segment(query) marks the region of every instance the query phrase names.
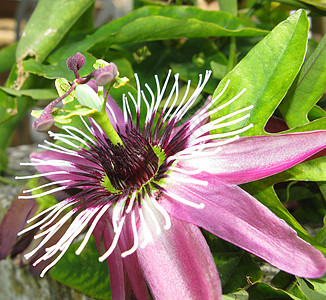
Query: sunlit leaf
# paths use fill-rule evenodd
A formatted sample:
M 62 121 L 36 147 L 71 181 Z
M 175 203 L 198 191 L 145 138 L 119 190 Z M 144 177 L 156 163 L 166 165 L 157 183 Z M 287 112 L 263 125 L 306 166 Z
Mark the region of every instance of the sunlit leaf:
M 42 62 L 46 57 L 59 43 L 65 35 L 82 14 L 93 4 L 93 0 L 72 0 L 68 1 L 64 0 L 55 0 L 49 1 L 45 0 L 41 0 L 36 7 L 30 19 L 25 28 L 17 48 L 16 55 L 17 62 L 29 56 L 32 56 L 38 61 Z
M 221 114 L 225 115 L 236 110 L 253 105 L 250 118 L 239 123 L 222 129 L 224 131 L 228 131 L 244 127 L 252 122 L 255 126 L 244 134 L 249 135 L 255 135 L 264 134 L 264 126 L 287 92 L 299 70 L 303 62 L 306 51 L 306 47 L 308 32 L 308 20 L 305 11 L 299 10 L 292 15 L 285 21 L 274 28 L 272 32 L 268 35 L 250 51 L 244 59 L 229 73 L 224 78 L 220 83 L 213 96 L 214 97 L 220 93 L 226 84 L 227 80 L 231 80 L 227 89 L 215 106 L 225 103 L 244 89 L 246 90 L 239 100 L 234 102 L 221 111 L 215 114 L 212 118 L 216 118 Z
M 280 106 L 280 110 L 286 121 L 289 127 L 294 127 L 298 125 L 302 125 L 308 122 L 308 118 L 307 117 L 308 113 L 321 97 L 324 93 L 326 88 L 326 34 L 315 50 L 309 58 L 304 64 L 286 97 Z

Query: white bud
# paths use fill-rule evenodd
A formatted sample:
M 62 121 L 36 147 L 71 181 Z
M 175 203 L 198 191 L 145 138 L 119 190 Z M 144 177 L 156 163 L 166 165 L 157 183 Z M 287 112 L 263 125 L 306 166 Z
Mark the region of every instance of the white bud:
M 103 104 L 104 102 L 93 89 L 89 86 L 85 84 L 81 85 L 77 85 L 75 89 L 77 99 L 81 105 L 82 105 L 95 109 L 99 112 L 102 110 Z

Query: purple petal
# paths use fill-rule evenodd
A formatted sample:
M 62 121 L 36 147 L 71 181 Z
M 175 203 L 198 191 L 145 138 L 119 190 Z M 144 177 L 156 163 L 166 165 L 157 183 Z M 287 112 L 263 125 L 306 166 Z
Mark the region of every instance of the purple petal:
M 152 293 L 155 299 L 222 299 L 220 282 L 214 261 L 207 244 L 203 236 L 198 228 L 192 225 L 173 218 L 171 218 L 172 226 L 169 230 L 163 230 L 161 234 L 154 237 L 154 242 L 146 245 L 145 248 L 138 247 L 137 254 L 145 277 Z M 143 238 L 140 234 L 140 244 Z
M 205 186 L 189 183 L 179 183 L 175 180 L 170 182 L 168 191 L 177 196 L 197 204 L 202 203 L 206 206 L 202 209 L 194 208 L 180 203 L 168 196 L 162 197 L 162 205 L 172 216 L 201 227 L 211 232 L 219 237 L 236 245 L 260 257 L 280 269 L 298 276 L 310 278 L 319 277 L 323 275 L 326 269 L 326 261 L 323 255 L 315 248 L 297 236 L 296 232 L 283 220 L 279 218 L 257 200 L 237 186 L 233 185 L 228 185 L 219 181 L 216 176 L 206 173 L 201 173 L 196 179 L 207 181 L 209 185 Z M 189 182 L 195 177 L 188 177 Z
M 17 233 L 22 230 L 25 226 L 28 219 L 33 216 L 38 208 L 38 206 L 34 199 L 28 200 L 30 199 L 23 200 L 23 201 L 16 198 L 11 205 L 0 224 L 0 260 L 3 259 L 9 255 L 17 239 Z
M 115 129 L 116 130 L 119 128 L 122 133 L 124 132 L 125 128 L 124 128 L 125 123 L 123 113 L 121 109 L 118 105 L 112 98 L 109 94 L 108 98 L 106 108 L 107 113 L 109 117 L 109 119 L 112 125 Z
M 89 179 L 79 175 L 70 174 L 73 172 L 80 172 L 80 169 L 75 166 L 79 164 L 82 165 L 87 166 L 91 168 L 98 168 L 97 165 L 84 158 L 65 154 L 52 151 L 44 151 L 42 152 L 33 152 L 30 156 L 31 162 L 37 162 L 40 160 L 44 162 L 54 160 L 61 160 L 65 162 L 71 162 L 71 166 L 63 165 L 65 166 L 55 165 L 39 165 L 35 166 L 38 172 L 43 173 L 65 171 L 67 174 L 50 175 L 46 177 L 53 181 L 66 180 L 82 180 L 82 179 L 86 180 Z M 72 182 L 68 183 L 71 184 Z
M 214 155 L 192 159 L 188 161 L 178 163 L 185 168 L 198 168 L 212 174 L 215 174 L 221 181 L 236 184 L 244 183 L 256 180 L 272 175 L 290 168 L 308 158 L 322 149 L 326 146 L 326 131 L 312 131 L 310 132 L 291 133 L 289 134 L 264 136 L 243 137 L 235 141 L 220 147 L 221 151 Z

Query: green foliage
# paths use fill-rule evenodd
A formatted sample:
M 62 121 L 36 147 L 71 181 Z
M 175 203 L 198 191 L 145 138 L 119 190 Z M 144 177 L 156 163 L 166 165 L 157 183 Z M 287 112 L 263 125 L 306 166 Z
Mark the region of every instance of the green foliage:
M 50 272 L 51 277 L 60 282 L 66 285 L 76 289 L 86 294 L 99 299 L 111 299 L 110 284 L 108 270 L 106 263 L 100 263 L 98 260 L 98 254 L 94 239 L 91 238 L 82 252 L 78 257 L 75 253 L 81 242 L 71 245 L 64 256 L 55 266 Z
M 249 135 L 256 135 L 263 134 L 265 125 L 285 95 L 291 85 L 301 66 L 306 52 L 306 45 L 308 34 L 308 22 L 305 11 L 297 11 L 285 21 L 280 24 L 267 36 L 249 52 L 247 56 L 229 73 L 222 80 L 212 96 L 215 97 L 219 94 L 226 84 L 227 80 L 231 81 L 226 91 L 215 106 L 225 103 L 246 88 L 246 92 L 241 97 L 241 101 L 237 101 L 223 109 L 223 113 L 226 114 L 251 105 L 254 105 L 249 119 L 235 125 L 220 130 L 226 131 L 235 130 L 243 127 L 248 124 L 253 123 L 254 127 L 249 131 Z M 291 68 L 287 67 L 291 64 Z

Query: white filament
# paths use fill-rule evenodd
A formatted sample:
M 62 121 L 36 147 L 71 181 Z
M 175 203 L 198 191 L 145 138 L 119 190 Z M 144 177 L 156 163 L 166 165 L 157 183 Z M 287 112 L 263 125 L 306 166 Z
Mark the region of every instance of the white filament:
M 58 184 L 67 183 L 71 181 L 72 180 L 62 180 L 60 181 L 50 182 L 46 184 L 30 189 L 26 190 L 23 190 L 23 193 L 26 193 L 34 191 L 40 189 L 50 186 Z
M 157 210 L 161 213 L 165 220 L 164 230 L 165 229 L 166 230 L 170 229 L 171 225 L 171 221 L 170 217 L 166 211 L 153 197 L 149 197 L 149 198 L 151 202 Z
M 132 247 L 128 250 L 121 253 L 121 257 L 125 257 L 133 253 L 137 250 L 139 242 L 138 234 L 136 225 L 135 212 L 136 211 L 132 211 L 131 216 L 131 220 L 133 236 L 134 242 Z
M 195 203 L 185 199 L 169 191 L 164 191 L 165 194 L 175 200 L 181 203 L 194 208 L 198 209 L 202 209 L 206 206 L 205 205 L 204 203 Z
M 111 203 L 103 206 L 102 208 L 96 216 L 90 227 L 85 236 L 81 244 L 77 250 L 75 251 L 76 255 L 79 255 L 82 251 L 86 245 L 88 241 L 98 222 L 105 212 L 109 209 L 112 204 Z
M 112 242 L 111 245 L 107 251 L 100 257 L 99 256 L 99 261 L 102 262 L 110 256 L 116 247 L 122 230 L 125 219 L 125 216 L 123 216 L 120 221 L 118 226 L 115 232 L 115 234 Z

